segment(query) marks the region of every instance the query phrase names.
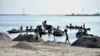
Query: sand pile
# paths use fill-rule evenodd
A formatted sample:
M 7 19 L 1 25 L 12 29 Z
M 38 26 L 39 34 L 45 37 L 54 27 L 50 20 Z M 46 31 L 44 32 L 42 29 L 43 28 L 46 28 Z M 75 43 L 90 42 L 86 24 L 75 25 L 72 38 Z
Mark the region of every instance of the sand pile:
M 18 35 L 15 39 L 12 40 L 15 41 L 21 41 L 34 42 L 39 42 L 44 40 L 39 36 L 33 35 L 32 34 L 26 35 L 28 34 L 20 35 L 22 34 Z
M 36 50 L 36 47 L 33 46 L 27 42 L 23 41 L 21 42 L 20 42 L 17 44 L 13 46 L 13 48 L 17 48 L 27 50 Z
M 72 42 L 72 46 L 79 46 L 92 48 L 100 48 L 100 37 L 94 36 L 82 36 L 82 37 L 78 39 L 73 43 Z
M 11 41 L 11 38 L 5 33 L 0 33 L 0 41 L 4 41 L 5 42 L 6 41 L 7 42 Z

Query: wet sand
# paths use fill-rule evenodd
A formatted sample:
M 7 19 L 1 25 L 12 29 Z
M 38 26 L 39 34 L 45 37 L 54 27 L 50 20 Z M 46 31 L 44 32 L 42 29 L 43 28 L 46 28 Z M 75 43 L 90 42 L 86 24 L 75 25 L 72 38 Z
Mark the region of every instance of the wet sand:
M 50 42 L 36 42 L 32 43 L 28 42 L 28 44 L 32 45 L 35 49 L 30 50 L 24 49 L 15 48 L 11 47 L 13 46 L 19 43 L 20 42 L 16 42 L 13 41 L 9 42 L 0 42 L 0 56 L 100 56 L 100 49 L 98 48 L 90 48 L 80 47 L 70 46 L 70 44 L 64 43 Z

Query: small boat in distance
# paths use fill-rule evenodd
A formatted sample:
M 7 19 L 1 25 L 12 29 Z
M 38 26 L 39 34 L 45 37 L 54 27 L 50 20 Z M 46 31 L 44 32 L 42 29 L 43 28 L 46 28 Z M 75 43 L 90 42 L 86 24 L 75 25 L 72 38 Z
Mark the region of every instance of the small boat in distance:
M 77 30 L 82 29 L 91 30 L 91 28 L 86 28 L 84 23 L 82 27 L 82 24 L 81 26 L 77 25 L 73 26 L 70 22 L 70 25 L 66 25 L 66 28 L 73 29 L 79 29 Z

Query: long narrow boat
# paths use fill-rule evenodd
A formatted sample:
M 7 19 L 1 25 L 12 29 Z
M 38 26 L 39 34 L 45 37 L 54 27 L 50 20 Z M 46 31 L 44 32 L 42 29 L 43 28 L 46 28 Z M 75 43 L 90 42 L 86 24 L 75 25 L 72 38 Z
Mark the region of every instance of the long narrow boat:
M 90 30 L 92 28 L 86 28 L 79 26 L 68 26 L 67 24 L 66 28 L 73 29 L 85 29 Z
M 6 32 L 11 33 L 17 33 L 28 32 L 34 32 L 34 29 L 33 29 L 21 30 L 13 29 Z
M 13 29 L 6 32 L 11 33 L 18 33 L 25 32 L 25 31 Z

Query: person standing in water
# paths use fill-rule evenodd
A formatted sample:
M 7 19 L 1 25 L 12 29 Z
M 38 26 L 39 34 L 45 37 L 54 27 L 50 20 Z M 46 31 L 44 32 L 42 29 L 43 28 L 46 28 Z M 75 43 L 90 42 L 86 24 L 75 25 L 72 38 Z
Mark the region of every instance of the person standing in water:
M 56 29 L 55 27 L 53 31 L 54 38 L 54 42 L 55 42 L 55 38 L 56 34 L 55 36 L 56 30 Z
M 85 28 L 85 23 L 83 23 L 83 28 Z
M 65 42 L 69 41 L 67 42 L 70 44 L 69 38 L 68 35 L 67 31 L 68 33 L 67 29 L 64 29 L 64 33 L 65 31 L 66 38 Z
M 47 20 L 46 20 L 41 23 L 44 25 L 48 24 L 47 23 Z
M 28 26 L 26 26 L 26 33 L 28 36 Z
M 23 30 L 23 26 L 21 26 L 20 28 L 21 32 Z

